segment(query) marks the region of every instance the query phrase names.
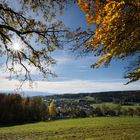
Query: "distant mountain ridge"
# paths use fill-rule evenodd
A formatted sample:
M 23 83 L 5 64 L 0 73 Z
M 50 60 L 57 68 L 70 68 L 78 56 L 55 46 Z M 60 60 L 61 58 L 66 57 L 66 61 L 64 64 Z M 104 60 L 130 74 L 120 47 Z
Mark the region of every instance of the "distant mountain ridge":
M 24 92 L 19 92 L 19 94 L 27 96 L 48 96 L 53 95 L 55 94 L 43 92 L 35 91 L 22 91 Z M 0 93 L 11 94 L 18 93 L 16 91 L 4 90 L 0 90 Z

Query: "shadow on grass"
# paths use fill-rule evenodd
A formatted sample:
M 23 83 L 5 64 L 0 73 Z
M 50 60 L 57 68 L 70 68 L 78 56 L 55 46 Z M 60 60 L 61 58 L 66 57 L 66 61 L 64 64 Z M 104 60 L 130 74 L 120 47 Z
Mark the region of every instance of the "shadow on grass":
M 18 125 L 23 125 L 28 124 L 37 123 L 41 121 L 31 121 L 29 122 L 21 122 L 7 123 L 0 123 L 0 127 L 10 127 Z M 45 122 L 45 121 L 44 120 L 44 122 Z

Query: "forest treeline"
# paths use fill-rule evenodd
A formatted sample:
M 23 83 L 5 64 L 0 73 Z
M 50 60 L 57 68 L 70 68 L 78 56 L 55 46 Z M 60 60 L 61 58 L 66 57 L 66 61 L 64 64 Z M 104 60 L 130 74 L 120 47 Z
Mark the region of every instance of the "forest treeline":
M 47 111 L 47 107 L 43 100 L 42 99 L 38 97 L 32 98 L 25 98 L 18 94 L 0 94 L 0 124 L 8 124 L 19 123 L 32 122 L 44 120 L 46 119 Z

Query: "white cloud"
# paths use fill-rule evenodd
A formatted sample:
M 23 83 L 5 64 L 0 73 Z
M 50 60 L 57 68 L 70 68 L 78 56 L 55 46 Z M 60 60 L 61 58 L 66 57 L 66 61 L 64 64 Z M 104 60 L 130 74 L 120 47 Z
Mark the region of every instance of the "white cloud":
M 45 81 L 40 81 L 36 82 L 37 84 L 38 85 L 33 87 L 35 88 L 30 88 L 27 82 L 24 84 L 23 89 L 23 90 L 27 91 L 38 92 L 43 92 L 56 94 L 67 93 L 71 93 L 88 92 L 92 92 L 109 91 L 126 90 L 140 90 L 139 82 L 133 83 L 125 86 L 123 82 L 116 82 L 110 81 L 112 82 L 106 81 L 102 81 L 84 80 L 70 80 L 68 81 L 57 81 L 53 82 Z M 15 89 L 17 84 L 18 84 L 18 81 L 14 80 L 9 81 L 9 80 L 0 78 L 0 90 L 2 91 L 11 90 Z
M 85 69 L 86 67 L 86 69 L 90 67 L 90 66 L 85 65 L 87 66 L 84 65 L 82 65 L 77 68 L 81 69 Z
M 65 64 L 70 62 L 72 60 L 68 57 L 56 57 L 55 59 L 57 62 L 57 64 Z

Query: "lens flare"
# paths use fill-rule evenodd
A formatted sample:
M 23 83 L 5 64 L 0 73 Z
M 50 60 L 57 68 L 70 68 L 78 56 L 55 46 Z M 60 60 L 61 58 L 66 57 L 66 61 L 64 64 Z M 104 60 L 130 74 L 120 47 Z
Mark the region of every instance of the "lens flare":
M 12 46 L 14 51 L 21 51 L 21 48 L 19 43 L 15 42 L 14 42 Z

